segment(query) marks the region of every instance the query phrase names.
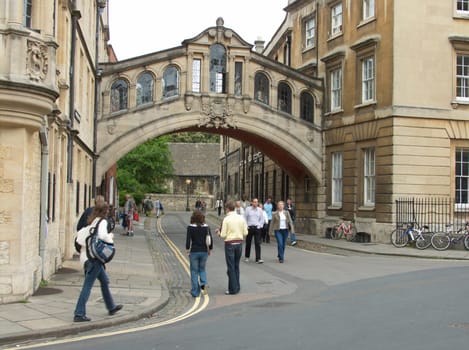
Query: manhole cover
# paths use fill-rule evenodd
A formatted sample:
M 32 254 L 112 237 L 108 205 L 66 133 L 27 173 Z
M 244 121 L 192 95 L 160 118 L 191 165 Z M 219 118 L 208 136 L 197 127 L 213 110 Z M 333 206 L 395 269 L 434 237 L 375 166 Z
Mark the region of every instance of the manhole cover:
M 48 287 L 41 287 L 43 288 L 39 288 L 33 295 L 34 296 L 41 296 L 57 294 L 64 292 L 61 289 Z

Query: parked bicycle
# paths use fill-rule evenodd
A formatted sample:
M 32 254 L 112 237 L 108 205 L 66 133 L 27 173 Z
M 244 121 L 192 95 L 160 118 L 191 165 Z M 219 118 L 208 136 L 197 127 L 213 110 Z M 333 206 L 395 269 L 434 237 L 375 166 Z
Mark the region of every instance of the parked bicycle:
M 411 243 L 415 243 L 416 248 L 422 250 L 428 248 L 432 244 L 431 240 L 433 235 L 433 233 L 429 231 L 429 227 L 425 225 L 420 228 L 416 222 L 411 222 L 406 224 L 406 226 L 402 228 L 393 230 L 391 233 L 391 243 L 396 247 L 400 248 L 405 246 Z
M 446 225 L 447 231 L 443 232 L 436 233 L 431 239 L 431 243 L 434 249 L 441 251 L 448 249 L 451 245 L 455 245 L 463 241 L 464 246 L 466 250 L 469 250 L 469 222 L 466 222 L 464 228 L 460 228 L 458 231 L 454 232 L 454 225 L 450 224 Z
M 355 220 L 347 220 L 344 218 L 341 219 L 344 221 L 342 221 L 332 229 L 331 234 L 331 238 L 336 240 L 341 239 L 345 234 L 345 238 L 349 241 L 353 241 L 355 239 L 356 235 L 356 230 L 353 224 Z

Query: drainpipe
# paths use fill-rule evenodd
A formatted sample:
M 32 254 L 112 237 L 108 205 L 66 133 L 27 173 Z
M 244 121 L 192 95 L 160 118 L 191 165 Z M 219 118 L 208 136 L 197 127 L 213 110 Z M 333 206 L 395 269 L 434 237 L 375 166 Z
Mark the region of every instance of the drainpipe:
M 71 38 L 70 59 L 69 82 L 70 86 L 69 99 L 69 126 L 70 128 L 68 138 L 68 146 L 67 151 L 68 151 L 67 174 L 67 182 L 72 184 L 73 180 L 72 172 L 73 166 L 73 142 L 74 134 L 72 131 L 74 126 L 75 102 L 75 57 L 76 49 L 77 27 L 77 23 L 81 16 L 80 12 L 76 8 L 76 4 L 75 0 L 71 1 L 72 9 Z
M 47 123 L 46 121 L 40 130 L 39 135 L 41 147 L 41 170 L 40 193 L 40 230 L 39 249 L 39 253 L 41 260 L 41 279 L 44 279 L 45 273 L 45 263 L 46 247 L 47 231 L 48 219 L 47 215 L 48 201 L 48 158 L 49 154 L 48 150 Z
M 98 107 L 100 102 L 99 95 L 99 91 L 101 75 L 101 71 L 99 68 L 99 48 L 100 44 L 99 40 L 100 36 L 100 19 L 103 11 L 106 6 L 106 0 L 97 0 L 96 22 L 95 45 L 95 73 L 94 96 L 94 107 L 93 130 L 93 153 L 92 176 L 92 197 L 95 198 L 96 196 L 97 178 L 96 180 L 97 166 L 97 135 L 98 113 Z M 109 201 L 109 197 L 107 200 Z

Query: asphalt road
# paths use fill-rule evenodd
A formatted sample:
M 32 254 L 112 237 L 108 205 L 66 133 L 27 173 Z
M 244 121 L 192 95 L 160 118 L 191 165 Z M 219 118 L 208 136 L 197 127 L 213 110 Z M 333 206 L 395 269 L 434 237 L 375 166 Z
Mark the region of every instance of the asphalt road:
M 467 297 L 469 293 L 469 268 L 466 262 L 397 258 L 369 255 L 340 255 L 311 252 L 288 247 L 284 265 L 276 262 L 276 244 L 272 243 L 262 245 L 263 265 L 241 262 L 241 294 L 233 296 L 225 296 L 227 281 L 222 240 L 215 238 L 215 249 L 209 259 L 207 269 L 210 288 L 210 303 L 204 311 L 192 317 L 171 325 L 149 330 L 133 332 L 96 339 L 41 347 L 45 349 L 148 349 L 152 350 L 219 349 L 318 349 L 322 350 L 355 349 L 414 349 L 461 349 L 466 347 L 469 339 L 469 317 Z M 190 213 L 166 214 L 163 224 L 166 235 L 184 252 L 185 230 Z M 189 278 L 186 279 L 187 294 L 189 289 Z

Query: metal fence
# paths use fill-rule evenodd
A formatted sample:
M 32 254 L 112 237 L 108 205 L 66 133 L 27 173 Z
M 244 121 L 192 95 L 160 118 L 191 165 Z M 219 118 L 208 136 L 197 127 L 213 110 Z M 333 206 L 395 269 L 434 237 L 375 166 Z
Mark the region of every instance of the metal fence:
M 447 225 L 452 224 L 454 229 L 457 230 L 464 227 L 466 222 L 469 221 L 469 209 L 468 205 L 464 205 L 456 204 L 453 198 L 445 197 L 420 197 L 416 198 L 401 198 L 396 200 L 396 229 L 408 223 L 414 222 L 420 226 L 427 225 L 431 232 L 443 232 L 447 231 Z

